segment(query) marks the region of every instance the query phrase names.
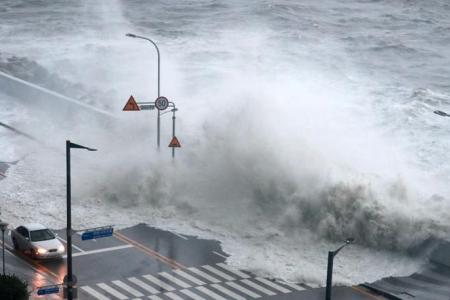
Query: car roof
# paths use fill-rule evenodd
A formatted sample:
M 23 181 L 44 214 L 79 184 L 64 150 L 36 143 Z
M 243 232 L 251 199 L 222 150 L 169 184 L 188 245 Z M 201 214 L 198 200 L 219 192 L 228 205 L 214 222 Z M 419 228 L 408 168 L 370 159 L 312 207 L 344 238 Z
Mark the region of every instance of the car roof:
M 43 225 L 38 223 L 31 223 L 23 225 L 23 227 L 27 228 L 30 231 L 45 229 L 46 229 L 48 228 Z

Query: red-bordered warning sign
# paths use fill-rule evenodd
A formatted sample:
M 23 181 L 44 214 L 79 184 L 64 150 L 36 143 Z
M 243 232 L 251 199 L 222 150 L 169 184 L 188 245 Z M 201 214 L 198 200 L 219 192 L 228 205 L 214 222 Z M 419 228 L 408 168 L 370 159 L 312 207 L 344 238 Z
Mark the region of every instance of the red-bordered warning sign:
M 140 111 L 140 107 L 139 106 L 132 95 L 131 95 L 123 109 L 123 111 Z
M 181 145 L 179 141 L 176 136 L 174 136 L 171 141 L 168 147 L 177 148 L 181 147 Z

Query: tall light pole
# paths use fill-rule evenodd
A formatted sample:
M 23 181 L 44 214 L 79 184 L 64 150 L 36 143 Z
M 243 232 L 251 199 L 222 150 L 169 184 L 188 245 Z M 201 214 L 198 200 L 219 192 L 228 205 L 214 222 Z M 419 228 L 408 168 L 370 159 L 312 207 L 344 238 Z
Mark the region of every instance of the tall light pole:
M 72 148 L 85 149 L 89 151 L 97 151 L 97 150 L 70 142 L 70 140 L 66 140 L 66 170 L 67 186 L 66 184 L 67 192 L 67 226 L 66 230 L 67 240 L 67 274 L 65 280 L 64 280 L 67 285 L 67 297 L 69 300 L 73 300 L 73 280 L 74 278 L 72 270 L 72 240 L 71 217 L 71 153 L 70 149 Z
M 2 232 L 2 252 L 3 270 L 3 275 L 5 275 L 5 250 L 4 235 L 6 228 L 7 230 L 8 224 L 8 223 L 2 221 L 1 223 L 0 221 L 0 229 Z
M 343 245 L 336 250 L 334 251 L 329 251 L 328 254 L 328 263 L 327 272 L 326 291 L 326 295 L 325 299 L 327 300 L 331 300 L 332 279 L 334 257 L 346 246 L 354 242 L 354 238 L 348 238 Z
M 131 33 L 127 33 L 126 35 L 127 37 L 143 39 L 148 41 L 153 44 L 155 48 L 157 53 L 158 69 L 158 94 L 158 98 L 161 96 L 160 91 L 160 53 L 159 49 L 157 45 L 154 41 L 149 38 L 137 35 Z M 157 121 L 157 145 L 158 151 L 160 148 L 160 111 L 158 108 Z

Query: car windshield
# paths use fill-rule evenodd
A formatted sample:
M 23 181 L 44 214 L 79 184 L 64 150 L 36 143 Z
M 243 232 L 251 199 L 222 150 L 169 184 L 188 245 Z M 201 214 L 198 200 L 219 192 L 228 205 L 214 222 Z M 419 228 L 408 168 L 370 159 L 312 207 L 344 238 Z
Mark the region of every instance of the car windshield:
M 41 241 L 53 239 L 55 238 L 54 234 L 49 230 L 47 229 L 43 229 L 41 230 L 31 231 L 30 233 L 31 241 Z

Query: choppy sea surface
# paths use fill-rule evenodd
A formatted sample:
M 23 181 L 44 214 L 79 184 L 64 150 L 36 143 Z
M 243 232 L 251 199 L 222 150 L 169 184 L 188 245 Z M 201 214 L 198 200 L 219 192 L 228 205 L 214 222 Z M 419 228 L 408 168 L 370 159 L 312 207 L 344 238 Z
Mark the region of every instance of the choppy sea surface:
M 420 268 L 427 258 L 418 250 L 431 238 L 449 238 L 450 119 L 433 114 L 434 110 L 450 111 L 450 4 L 446 0 L 347 1 L 236 1 L 142 1 L 64 1 L 0 0 L 0 70 L 118 114 L 121 126 L 104 128 L 97 124 L 69 124 L 73 131 L 69 135 L 51 121 L 39 118 L 23 103 L 0 93 L 0 119 L 37 136 L 52 146 L 61 146 L 67 138 L 74 137 L 99 147 L 100 154 L 76 157 L 79 179 L 74 185 L 76 204 L 74 220 L 80 226 L 114 224 L 126 226 L 141 222 L 221 240 L 232 264 L 269 276 L 292 280 L 324 284 L 327 252 L 348 236 L 355 236 L 356 244 L 339 254 L 335 270 L 338 283 L 351 283 L 374 280 L 386 275 L 407 274 Z M 1 216 L 14 224 L 36 220 L 54 227 L 64 227 L 64 157 L 44 150 L 2 129 L 0 133 L 0 162 L 26 157 L 8 171 L 8 177 L 0 182 Z M 175 164 L 170 161 L 170 152 L 164 147 L 159 155 L 155 150 L 155 114 L 125 115 L 121 110 L 129 94 L 152 102 L 156 96 L 156 51 L 149 42 L 124 37 L 129 32 L 149 37 L 158 44 L 161 52 L 161 93 L 177 104 L 177 134 L 183 146 L 177 153 Z M 164 146 L 170 139 L 170 117 L 165 115 L 162 122 L 162 139 Z

